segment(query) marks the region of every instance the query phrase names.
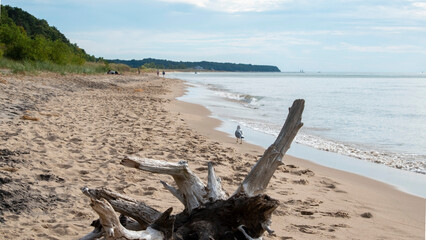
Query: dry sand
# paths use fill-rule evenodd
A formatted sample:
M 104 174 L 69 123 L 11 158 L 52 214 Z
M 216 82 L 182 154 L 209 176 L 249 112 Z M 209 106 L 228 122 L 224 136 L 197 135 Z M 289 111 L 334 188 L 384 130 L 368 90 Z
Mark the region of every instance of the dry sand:
M 119 162 L 126 155 L 134 155 L 176 162 L 182 159 L 188 160 L 190 168 L 203 179 L 207 178 L 207 162 L 212 161 L 216 163 L 216 171 L 228 193 L 233 192 L 263 151 L 260 147 L 248 144 L 236 144 L 234 139 L 213 129 L 221 122 L 208 117 L 209 112 L 201 106 L 173 100 L 184 92 L 184 82 L 177 80 L 165 79 L 150 75 L 100 75 L 94 76 L 41 74 L 37 76 L 6 75 L 0 77 L 0 239 L 77 239 L 91 231 L 90 223 L 97 217 L 89 206 L 89 199 L 81 193 L 80 187 L 107 187 L 145 202 L 162 211 L 173 205 L 175 213 L 183 209 L 181 204 L 166 190 L 161 187 L 159 180 L 173 181 L 171 177 L 151 174 L 121 166 Z M 267 194 L 281 201 L 280 207 L 273 213 L 272 226 L 277 236 L 265 236 L 265 239 L 425 239 L 425 199 L 405 194 L 385 184 L 352 174 L 323 167 L 304 160 L 285 156 L 286 165 L 279 168 L 270 183 Z M 361 217 L 365 213 L 371 213 L 371 218 Z

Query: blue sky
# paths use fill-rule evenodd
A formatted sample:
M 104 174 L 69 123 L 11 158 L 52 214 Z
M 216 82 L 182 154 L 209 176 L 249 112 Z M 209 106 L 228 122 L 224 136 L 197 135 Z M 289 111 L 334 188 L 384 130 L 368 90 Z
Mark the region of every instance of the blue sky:
M 123 0 L 119 1 L 105 0 L 3 0 L 2 3 L 21 8 L 55 26 L 71 40 L 89 53 L 106 58 L 139 59 L 149 57 L 174 60 L 191 61 L 205 60 L 210 61 L 276 65 L 283 71 L 306 71 L 387 72 L 426 72 L 426 1 L 412 0 L 237 0 Z

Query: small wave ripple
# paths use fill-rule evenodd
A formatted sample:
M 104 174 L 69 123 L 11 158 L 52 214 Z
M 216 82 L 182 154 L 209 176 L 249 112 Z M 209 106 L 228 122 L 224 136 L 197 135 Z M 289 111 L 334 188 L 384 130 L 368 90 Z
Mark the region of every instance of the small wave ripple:
M 256 96 L 254 96 L 246 94 L 241 94 L 237 93 L 227 92 L 218 91 L 214 93 L 216 94 L 216 95 L 227 99 L 230 100 L 238 101 L 249 104 L 257 104 L 259 100 L 260 100 L 264 97 Z
M 213 91 L 215 95 L 225 99 L 228 100 L 241 102 L 241 103 L 255 106 L 259 104 L 257 103 L 264 97 L 260 96 L 255 96 L 247 94 L 243 94 L 230 91 L 226 89 L 224 89 L 218 86 L 209 84 L 208 88 Z
M 381 164 L 396 168 L 423 174 L 426 174 L 426 156 L 422 155 L 398 153 L 384 152 L 386 151 L 369 150 L 360 146 L 342 143 L 324 139 L 319 137 L 305 134 L 298 134 L 295 141 L 298 143 L 312 147 L 320 150 L 333 152 L 348 156 Z

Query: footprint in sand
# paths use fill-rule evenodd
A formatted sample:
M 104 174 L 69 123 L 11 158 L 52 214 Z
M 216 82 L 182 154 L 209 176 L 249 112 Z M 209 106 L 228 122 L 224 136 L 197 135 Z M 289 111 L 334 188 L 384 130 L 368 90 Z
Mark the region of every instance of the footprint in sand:
M 294 184 L 305 185 L 309 184 L 309 181 L 305 179 L 302 179 L 298 180 L 293 180 L 292 183 Z
M 310 177 L 314 176 L 315 175 L 314 172 L 308 169 L 304 169 L 300 170 L 294 171 L 293 170 L 289 172 L 292 174 L 300 176 L 304 175 Z
M 69 152 L 74 153 L 81 153 L 81 150 L 79 149 L 70 149 Z
M 320 180 L 320 184 L 322 184 L 317 186 L 321 186 L 321 185 L 326 188 L 327 192 L 329 190 L 333 190 L 338 193 L 345 193 L 347 192 L 339 189 L 337 189 L 337 187 L 338 183 L 329 179 L 325 179 L 321 181 Z
M 67 164 L 57 164 L 57 165 L 59 168 L 68 169 L 74 166 Z
M 370 212 L 366 212 L 360 215 L 360 216 L 364 218 L 372 218 L 373 216 Z
M 49 141 L 53 142 L 57 140 L 58 139 L 60 138 L 56 135 L 52 134 L 50 134 L 46 139 Z
M 288 195 L 292 193 L 291 191 L 279 191 L 278 194 L 283 195 Z
M 319 232 L 320 231 L 315 230 L 319 228 L 319 226 L 303 225 L 292 225 L 295 227 L 301 232 L 308 234 L 318 234 Z
M 290 215 L 286 212 L 281 210 L 275 210 L 273 213 L 273 215 L 278 216 L 283 216 Z
M 328 216 L 338 218 L 350 218 L 350 216 L 348 212 L 342 211 L 338 211 L 336 212 L 321 212 L 322 216 Z
M 315 211 L 311 210 L 302 210 L 300 211 L 301 215 L 305 216 L 309 216 L 314 215 Z
M 208 171 L 208 168 L 206 167 L 199 167 L 195 169 L 196 171 L 203 172 Z

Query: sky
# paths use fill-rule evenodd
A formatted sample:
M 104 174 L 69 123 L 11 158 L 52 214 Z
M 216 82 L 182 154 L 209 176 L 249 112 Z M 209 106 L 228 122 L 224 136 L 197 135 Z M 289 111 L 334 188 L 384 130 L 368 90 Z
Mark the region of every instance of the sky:
M 83 48 L 90 54 L 108 59 L 141 59 L 149 57 L 179 61 L 209 61 L 275 65 L 283 71 L 328 72 L 405 72 L 417 73 L 426 72 L 426 0 L 275 0 L 91 0 L 2 0 L 1 3 L 20 8 L 56 27 L 74 43 Z

